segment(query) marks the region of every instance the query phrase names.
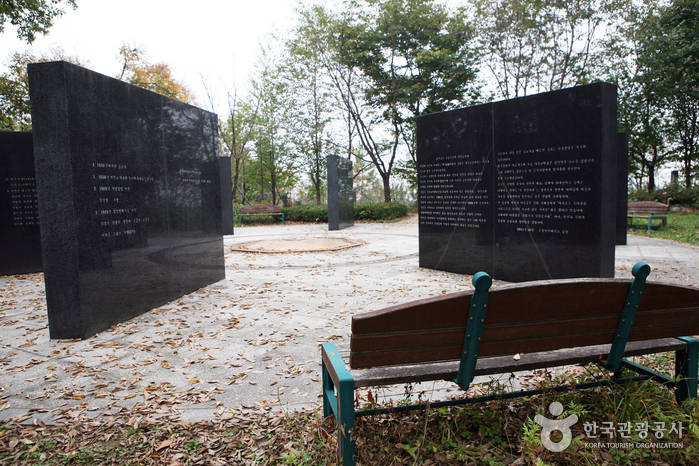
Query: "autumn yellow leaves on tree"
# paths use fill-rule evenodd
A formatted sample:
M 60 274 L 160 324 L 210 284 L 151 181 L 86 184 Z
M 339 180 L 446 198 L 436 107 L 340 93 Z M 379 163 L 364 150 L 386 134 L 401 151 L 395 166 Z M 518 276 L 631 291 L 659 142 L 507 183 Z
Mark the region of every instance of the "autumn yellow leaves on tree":
M 56 47 L 46 52 L 39 53 L 29 50 L 14 52 L 6 62 L 7 71 L 0 76 L 0 131 L 31 131 L 31 121 L 27 69 L 27 64 L 36 62 L 65 61 L 82 66 L 89 66 L 85 60 L 81 60 L 78 56 L 69 55 L 61 48 Z M 173 77 L 171 68 L 166 63 L 150 63 L 143 47 L 124 44 L 121 48 L 119 53 L 123 65 L 121 73 L 117 78 L 130 83 L 187 103 L 194 104 L 195 100 L 191 89 L 183 83 Z
M 120 49 L 119 53 L 123 66 L 119 79 L 138 86 L 167 96 L 186 103 L 194 103 L 195 100 L 191 89 L 182 82 L 175 79 L 172 75 L 172 71 L 168 65 L 162 62 L 158 63 L 152 63 L 148 62 L 145 50 L 142 47 L 125 44 Z

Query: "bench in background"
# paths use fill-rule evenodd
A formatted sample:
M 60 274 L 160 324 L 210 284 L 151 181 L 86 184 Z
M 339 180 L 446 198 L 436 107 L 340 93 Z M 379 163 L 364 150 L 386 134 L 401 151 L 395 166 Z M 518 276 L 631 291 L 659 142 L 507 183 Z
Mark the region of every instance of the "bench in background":
M 354 392 L 356 388 L 436 380 L 453 380 L 465 391 L 475 376 L 505 373 L 575 364 L 597 363 L 614 374 L 606 381 L 576 384 L 577 389 L 630 381 L 651 379 L 675 390 L 676 401 L 697 397 L 699 346 L 697 340 L 683 335 L 699 335 L 699 289 L 680 285 L 646 282 L 651 267 L 639 262 L 633 269 L 634 279 L 574 279 L 539 281 L 500 286 L 490 291 L 492 280 L 482 271 L 473 277 L 474 290 L 426 299 L 353 316 L 348 368 L 336 345 L 330 342 L 322 344 L 323 407 L 326 418 L 333 413 L 338 423 L 338 452 L 345 466 L 354 464 L 354 421 L 356 417 L 425 408 L 418 405 L 359 411 L 354 410 Z M 623 358 L 669 351 L 676 352 L 676 377 L 668 377 Z M 529 390 L 501 395 L 429 403 L 434 408 L 493 399 L 536 395 L 544 390 Z M 621 367 L 629 369 L 640 375 L 622 378 Z M 569 390 L 571 386 L 560 386 L 552 390 Z
M 239 218 L 239 225 L 242 225 L 242 216 L 271 215 L 281 215 L 282 223 L 284 223 L 284 214 L 282 211 L 281 207 L 274 205 L 249 205 L 247 206 L 241 206 L 238 208 Z
M 651 231 L 651 222 L 654 220 L 660 220 L 664 228 L 667 224 L 667 217 L 669 206 L 660 202 L 648 201 L 642 201 L 638 202 L 633 202 L 628 204 L 627 213 L 628 224 L 633 225 L 633 219 L 648 219 L 648 231 Z

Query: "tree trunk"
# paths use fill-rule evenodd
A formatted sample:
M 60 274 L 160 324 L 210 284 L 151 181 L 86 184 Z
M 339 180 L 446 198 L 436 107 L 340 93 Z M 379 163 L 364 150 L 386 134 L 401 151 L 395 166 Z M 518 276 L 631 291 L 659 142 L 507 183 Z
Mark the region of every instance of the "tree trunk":
M 235 169 L 233 179 L 232 189 L 233 193 L 233 200 L 237 202 L 237 196 L 238 188 L 237 190 L 238 185 L 240 168 L 240 159 L 236 157 L 235 162 Z
M 648 164 L 648 190 L 651 195 L 656 188 L 655 179 L 655 173 L 654 173 L 658 158 L 658 149 L 655 145 L 652 150 L 653 150 L 652 160 Z
M 386 174 L 382 174 L 383 187 L 384 195 L 384 202 L 389 203 L 391 202 L 391 197 L 390 178 Z

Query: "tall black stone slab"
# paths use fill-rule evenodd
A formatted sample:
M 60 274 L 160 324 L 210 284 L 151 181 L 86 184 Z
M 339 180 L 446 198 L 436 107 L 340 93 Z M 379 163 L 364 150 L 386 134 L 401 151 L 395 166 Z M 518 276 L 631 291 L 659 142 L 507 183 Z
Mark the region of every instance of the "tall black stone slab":
M 220 168 L 217 152 L 217 120 L 214 114 L 65 62 L 54 62 L 28 65 L 39 209 L 50 334 L 52 338 L 87 338 L 104 329 L 224 278 Z
M 516 282 L 541 279 L 583 277 L 612 277 L 614 273 L 614 247 L 616 227 L 617 172 L 616 87 L 606 82 L 419 117 L 417 123 L 420 229 L 420 266 L 452 272 L 471 274 L 484 270 L 497 279 Z
M 354 225 L 354 201 L 353 178 L 353 170 L 351 161 L 335 155 L 326 156 L 327 166 L 328 200 L 328 216 L 329 230 L 338 230 L 350 227 Z
M 222 231 L 224 235 L 234 235 L 234 221 L 232 205 L 232 190 L 231 167 L 231 157 L 219 157 L 220 168 L 222 217 Z
M 419 255 L 421 267 L 464 273 L 468 270 L 492 270 L 494 262 L 493 235 L 495 228 L 493 216 L 493 158 L 492 103 L 418 118 L 417 131 L 419 228 Z
M 32 134 L 24 132 L 0 132 L 0 275 L 22 274 L 42 271 L 41 241 L 37 200 Z
M 618 159 L 617 176 L 617 183 L 616 232 L 615 245 L 625 245 L 627 244 L 628 184 L 628 155 L 629 133 L 618 133 L 617 142 Z

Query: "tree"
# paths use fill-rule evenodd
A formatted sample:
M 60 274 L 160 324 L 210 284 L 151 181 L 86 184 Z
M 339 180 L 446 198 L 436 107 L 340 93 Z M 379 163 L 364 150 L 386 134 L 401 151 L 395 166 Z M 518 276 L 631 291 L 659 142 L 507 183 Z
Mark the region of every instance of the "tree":
M 308 38 L 298 35 L 287 43 L 289 55 L 284 66 L 286 79 L 295 114 L 290 120 L 290 131 L 291 143 L 296 149 L 299 161 L 305 174 L 310 178 L 316 204 L 321 205 L 327 172 L 326 156 L 338 154 L 338 148 L 328 130 L 332 119 L 332 87 L 324 72 L 324 65 L 315 53 L 315 47 L 307 43 Z
M 655 2 L 637 2 L 629 1 L 625 6 L 619 22 L 605 41 L 606 61 L 609 65 L 606 79 L 615 83 L 619 86 L 618 103 L 618 122 L 620 131 L 628 132 L 630 136 L 629 155 L 629 173 L 633 174 L 639 183 L 647 180 L 645 187 L 651 194 L 655 189 L 655 172 L 670 159 L 671 152 L 667 149 L 669 125 L 669 115 L 659 100 L 655 96 L 647 75 L 650 70 L 639 58 L 642 53 L 643 39 L 649 35 L 657 22 L 658 8 Z
M 246 191 L 244 183 L 247 164 L 249 163 L 252 151 L 251 146 L 255 135 L 257 116 L 260 100 L 242 100 L 238 98 L 236 89 L 229 96 L 229 114 L 225 122 L 221 124 L 220 133 L 220 138 L 222 145 L 222 152 L 232 158 L 232 187 L 233 201 L 246 203 L 247 199 L 245 195 Z M 243 179 L 243 186 L 239 185 Z
M 28 63 L 55 61 L 61 60 L 70 62 L 78 65 L 82 65 L 78 57 L 68 55 L 60 48 L 55 48 L 47 52 L 39 53 L 31 51 L 16 52 L 10 56 L 7 65 L 8 71 L 0 75 L 0 131 L 31 131 L 31 117 L 28 82 L 27 67 Z
M 693 177 L 697 169 L 697 160 L 699 153 L 699 3 L 692 0 L 673 0 L 669 5 L 660 8 L 660 14 L 649 19 L 649 25 L 645 30 L 639 62 L 645 69 L 644 80 L 655 100 L 668 109 L 671 115 L 670 134 L 676 151 L 671 158 L 682 163 L 686 189 L 691 188 Z
M 145 51 L 140 47 L 123 44 L 119 51 L 123 64 L 122 70 L 118 79 L 122 80 L 134 85 L 147 89 L 183 102 L 192 104 L 195 100 L 191 90 L 183 83 L 175 79 L 169 66 L 164 63 L 148 63 Z
M 335 88 L 340 101 L 351 122 L 352 134 L 358 138 L 366 156 L 376 169 L 383 183 L 385 202 L 391 201 L 391 176 L 400 151 L 404 149 L 414 162 L 415 156 L 414 130 L 415 118 L 419 115 L 471 102 L 470 94 L 475 94 L 475 52 L 469 45 L 472 37 L 472 31 L 462 10 L 454 13 L 432 0 L 347 0 L 338 15 L 317 6 L 303 12 L 299 35 L 315 49 Z
M 7 22 L 17 28 L 17 37 L 25 41 L 30 44 L 35 40 L 37 34 L 47 34 L 49 29 L 53 26 L 53 20 L 58 17 L 64 14 L 63 5 L 74 8 L 78 8 L 74 0 L 11 0 L 0 2 L 0 33 L 4 32 Z
M 252 81 L 252 98 L 259 103 L 255 125 L 255 148 L 253 166 L 249 173 L 250 180 L 256 183 L 258 190 L 258 199 L 261 203 L 269 199 L 275 206 L 280 196 L 294 185 L 297 179 L 296 158 L 289 147 L 289 138 L 288 123 L 291 118 L 290 111 L 293 103 L 289 100 L 287 83 L 282 79 L 282 71 L 279 65 L 279 57 L 273 56 L 269 47 L 263 47 L 257 67 L 257 74 Z
M 390 201 L 390 176 L 395 162 L 399 144 L 403 143 L 412 161 L 416 163 L 414 134 L 415 120 L 418 116 L 472 103 L 479 90 L 475 83 L 477 50 L 470 46 L 474 31 L 470 25 L 463 10 L 450 11 L 442 5 L 432 0 L 356 0 L 348 3 L 350 10 L 338 31 L 342 40 L 339 56 L 344 63 L 359 70 L 366 83 L 365 96 L 368 105 L 377 111 L 383 123 L 390 125 L 392 136 L 385 144 L 388 162 L 374 150 L 367 152 L 382 178 L 386 202 Z
M 620 1 L 614 0 L 475 0 L 478 35 L 487 54 L 484 63 L 495 81 L 499 95 L 505 98 L 524 96 L 530 93 L 549 91 L 589 82 L 600 64 L 601 50 L 597 32 L 599 27 L 611 18 L 608 13 L 618 14 Z

